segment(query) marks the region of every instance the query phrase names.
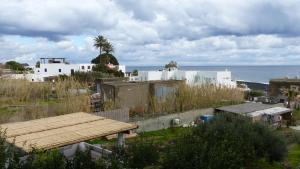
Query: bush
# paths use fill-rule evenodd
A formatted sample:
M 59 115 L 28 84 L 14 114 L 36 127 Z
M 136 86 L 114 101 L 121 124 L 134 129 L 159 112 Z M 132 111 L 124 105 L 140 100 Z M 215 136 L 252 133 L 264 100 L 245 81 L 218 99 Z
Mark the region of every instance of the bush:
M 140 142 L 140 143 L 132 145 L 129 147 L 127 157 L 128 155 L 128 164 L 130 168 L 143 169 L 144 167 L 153 165 L 157 163 L 159 158 L 159 154 L 157 149 L 155 145 L 152 143 Z
M 10 69 L 16 71 L 20 71 L 21 72 L 25 70 L 24 66 L 23 66 L 19 63 L 15 61 L 9 61 L 5 63 L 5 67 L 8 69 Z
M 93 82 L 97 79 L 102 78 L 114 77 L 110 74 L 97 71 L 93 71 L 91 72 L 75 72 L 74 75 L 72 75 L 77 81 L 84 82 Z
M 248 118 L 231 115 L 218 115 L 213 120 L 208 123 L 202 124 L 195 128 L 192 133 L 185 136 L 176 143 L 170 147 L 169 152 L 166 156 L 163 163 L 163 168 L 168 169 L 168 168 L 177 169 L 188 169 L 207 168 L 214 169 L 225 168 L 236 169 L 248 167 L 255 163 L 258 159 L 266 159 L 269 161 L 278 161 L 283 159 L 287 151 L 286 146 L 282 138 L 266 127 L 260 124 L 253 124 Z

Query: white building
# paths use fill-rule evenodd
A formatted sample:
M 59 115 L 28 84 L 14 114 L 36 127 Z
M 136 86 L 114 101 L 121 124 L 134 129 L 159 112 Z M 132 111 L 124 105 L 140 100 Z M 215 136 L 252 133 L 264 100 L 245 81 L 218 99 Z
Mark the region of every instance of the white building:
M 164 80 L 185 80 L 188 85 L 200 85 L 206 83 L 210 83 L 218 85 L 222 85 L 230 87 L 236 87 L 236 82 L 232 80 L 231 73 L 231 72 L 226 70 L 224 71 L 187 71 L 175 69 L 170 69 L 172 70 L 152 71 L 139 71 L 137 77 L 131 77 L 130 80 L 135 81 L 143 81 Z
M 66 75 L 69 76 L 75 73 L 76 72 L 87 72 L 92 71 L 94 64 L 88 64 L 90 63 L 84 64 L 71 64 L 67 62 L 66 62 L 65 58 L 42 58 L 41 57 L 39 66 L 34 67 L 33 70 L 34 73 L 26 74 L 12 75 L 11 78 L 19 79 L 24 78 L 30 81 L 45 81 L 46 78 L 51 77 L 62 75 Z M 118 71 L 120 70 L 124 73 L 125 73 L 126 69 L 124 65 L 118 65 L 117 67 Z

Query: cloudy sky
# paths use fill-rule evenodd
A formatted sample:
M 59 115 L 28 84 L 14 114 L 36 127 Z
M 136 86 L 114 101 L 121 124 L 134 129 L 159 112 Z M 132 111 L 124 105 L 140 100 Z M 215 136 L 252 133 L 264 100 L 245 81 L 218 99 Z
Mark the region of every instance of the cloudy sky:
M 109 39 L 115 47 L 115 55 L 123 65 L 161 65 L 175 59 L 180 65 L 267 65 L 280 64 L 291 65 L 300 64 L 300 3 L 296 0 L 177 0 L 51 0 L 0 0 L 0 62 L 15 60 L 22 62 L 35 63 L 39 57 L 66 57 L 73 63 L 88 62 L 99 53 L 93 46 L 93 38 L 97 35 L 103 35 Z

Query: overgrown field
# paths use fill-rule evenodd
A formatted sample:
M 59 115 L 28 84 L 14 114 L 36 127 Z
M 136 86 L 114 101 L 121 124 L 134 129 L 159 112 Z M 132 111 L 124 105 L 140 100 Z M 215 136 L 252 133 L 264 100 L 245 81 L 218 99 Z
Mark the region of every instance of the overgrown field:
M 177 90 L 173 93 L 164 98 L 151 98 L 150 109 L 153 112 L 166 112 L 170 113 L 175 112 L 179 112 L 196 109 L 221 106 L 240 103 L 244 101 L 244 92 L 236 88 L 232 88 L 212 85 L 210 84 L 205 84 L 198 86 L 180 85 Z
M 48 82 L 39 83 L 37 82 L 33 83 L 25 80 L 0 79 L 0 123 L 15 121 L 20 121 L 44 117 L 52 116 L 69 113 L 75 112 L 82 111 L 88 112 L 90 108 L 89 97 L 88 85 L 85 83 L 81 83 L 71 78 L 72 79 L 62 79 L 55 82 L 56 83 Z

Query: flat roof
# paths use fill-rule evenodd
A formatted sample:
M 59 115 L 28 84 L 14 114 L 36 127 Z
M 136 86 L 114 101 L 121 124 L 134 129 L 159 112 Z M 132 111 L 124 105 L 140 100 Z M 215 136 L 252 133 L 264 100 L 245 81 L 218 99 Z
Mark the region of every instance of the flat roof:
M 0 125 L 1 130 L 6 130 L 6 141 L 13 144 L 26 152 L 30 152 L 34 149 L 40 149 L 45 150 L 64 146 L 100 137 L 114 134 L 127 131 L 129 130 L 136 129 L 138 125 L 131 124 L 109 119 L 91 114 L 87 113 L 79 112 L 80 113 L 75 113 L 53 117 L 45 118 L 23 122 L 9 123 Z
M 294 83 L 300 83 L 300 78 L 280 78 L 278 79 L 271 79 L 270 82 L 279 82 Z
M 275 105 L 270 105 L 258 103 L 248 102 L 250 103 L 246 103 L 235 105 L 227 106 L 216 108 L 216 110 L 227 112 L 242 114 L 245 114 L 261 110 L 269 109 L 270 108 L 275 107 Z

